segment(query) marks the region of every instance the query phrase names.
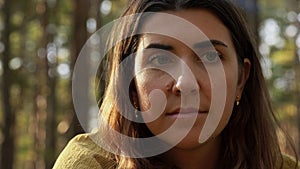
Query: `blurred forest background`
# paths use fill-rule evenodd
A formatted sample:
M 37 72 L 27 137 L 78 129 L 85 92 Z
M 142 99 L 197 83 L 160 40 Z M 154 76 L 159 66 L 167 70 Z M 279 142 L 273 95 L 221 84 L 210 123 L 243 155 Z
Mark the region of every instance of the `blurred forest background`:
M 128 0 L 0 0 L 0 88 L 0 169 L 50 169 L 59 154 L 70 138 L 77 134 L 82 132 L 73 108 L 71 86 L 72 71 L 77 57 L 87 38 L 102 26 L 119 16 L 128 4 Z M 300 0 L 234 0 L 238 5 L 245 10 L 250 24 L 255 31 L 265 76 L 268 83 L 275 110 L 281 123 L 291 136 L 299 154 L 300 151 L 300 143 L 299 139 L 300 125 Z M 291 154 L 291 149 L 288 145 L 286 139 L 278 132 L 282 149 Z

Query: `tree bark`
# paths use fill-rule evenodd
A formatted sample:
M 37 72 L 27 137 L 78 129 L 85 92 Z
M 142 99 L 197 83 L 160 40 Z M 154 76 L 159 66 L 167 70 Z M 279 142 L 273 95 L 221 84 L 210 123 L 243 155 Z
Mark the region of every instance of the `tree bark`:
M 0 168 L 7 169 L 12 169 L 13 167 L 15 148 L 15 140 L 14 136 L 15 130 L 15 113 L 12 109 L 10 89 L 11 87 L 11 71 L 8 65 L 11 58 L 10 43 L 9 37 L 11 33 L 11 25 L 10 21 L 11 9 L 11 0 L 5 0 L 3 6 L 4 17 L 4 21 L 5 27 L 2 35 L 3 39 L 3 43 L 5 44 L 5 49 L 2 56 L 3 57 L 2 61 L 3 65 L 2 86 L 3 108 L 3 135 L 4 139 L 2 144 L 1 155 L 1 166 Z
M 298 154 L 300 157 L 300 51 L 299 53 L 300 48 L 297 48 L 297 45 L 295 48 L 295 75 L 296 93 L 296 98 L 297 116 L 297 120 L 298 134 L 298 139 L 297 148 Z M 297 26 L 298 30 L 300 30 L 300 21 L 298 21 Z M 300 3 L 298 0 L 296 4 L 296 6 L 300 7 Z M 299 31 L 298 34 L 296 37 L 299 37 L 300 35 Z M 297 12 L 300 12 L 299 7 Z
M 90 6 L 90 0 L 74 0 L 74 12 L 73 16 L 74 16 L 73 20 L 74 26 L 72 43 L 71 64 L 71 70 L 74 70 L 74 66 L 76 62 L 78 56 L 82 48 L 88 37 L 88 35 L 86 27 L 86 23 L 88 19 L 88 17 Z M 79 111 L 84 112 L 82 111 L 86 111 L 86 114 L 76 114 L 74 107 L 73 106 L 73 111 L 71 115 L 73 118 L 70 129 L 68 132 L 68 134 L 70 138 L 80 133 L 83 133 L 86 126 L 81 126 L 87 124 L 88 105 L 84 103 L 82 103 Z M 81 91 L 76 91 L 76 95 L 77 95 L 84 98 L 88 98 L 87 94 L 88 94 L 89 90 L 83 87 Z M 83 83 L 88 83 L 88 76 L 84 76 L 87 78 L 85 79 L 81 79 L 82 84 Z M 72 84 L 70 84 L 70 91 L 73 95 L 72 90 Z M 78 117 L 82 123 L 80 124 Z M 86 73 L 87 75 L 87 72 L 80 72 L 82 73 Z M 72 76 L 73 74 L 75 72 L 72 72 Z M 79 117 L 76 116 L 78 115 Z
M 298 156 L 300 156 L 300 51 L 299 53 L 300 48 L 297 48 L 297 45 L 295 48 L 295 70 L 296 76 L 295 80 L 296 88 L 296 100 L 297 114 L 298 118 L 297 118 L 298 136 L 298 146 L 297 150 L 298 152 Z M 299 13 L 300 11 L 300 2 L 299 0 L 295 0 L 295 6 L 294 6 L 297 13 Z M 300 31 L 299 33 L 300 27 L 300 21 L 298 18 L 298 23 L 297 21 L 296 25 L 298 29 L 298 35 L 294 37 L 299 37 L 300 35 Z M 295 41 L 296 43 L 296 40 Z
M 298 139 L 294 140 L 297 141 L 296 146 L 296 150 L 299 156 L 300 156 L 300 56 L 298 51 L 300 48 L 298 48 L 295 44 L 295 53 L 293 67 L 294 72 L 295 70 L 295 81 L 294 79 L 295 85 L 295 99 L 294 103 L 297 109 L 297 119 L 296 123 L 298 131 Z M 287 6 L 289 10 L 298 13 L 300 12 L 300 0 L 290 0 L 292 1 L 287 1 Z M 298 20 L 297 20 L 293 23 L 300 31 L 300 21 Z M 294 40 L 295 43 L 296 45 L 296 39 L 300 36 L 300 32 L 298 31 L 299 32 L 295 35 Z
M 57 53 L 54 53 L 54 61 L 49 62 L 48 54 L 57 51 L 56 47 L 57 48 L 53 42 L 54 36 L 54 32 L 49 31 L 49 25 L 51 24 L 50 20 L 54 17 L 55 13 L 55 9 L 56 5 L 49 7 L 46 0 L 41 3 L 43 3 L 46 11 L 42 15 L 40 20 L 43 30 L 43 35 L 41 41 L 42 46 L 46 51 L 46 56 L 42 59 L 44 72 L 40 75 L 46 77 L 41 87 L 47 89 L 41 93 L 46 100 L 46 109 L 45 130 L 46 136 L 44 141 L 45 145 L 44 155 L 45 167 L 47 169 L 51 169 L 53 166 L 55 161 L 56 155 L 56 113 L 57 109 L 56 92 L 56 87 L 57 75 L 55 70 L 57 65 L 56 57 Z M 54 46 L 49 46 L 50 43 Z M 50 49 L 53 50 L 54 51 L 50 51 Z

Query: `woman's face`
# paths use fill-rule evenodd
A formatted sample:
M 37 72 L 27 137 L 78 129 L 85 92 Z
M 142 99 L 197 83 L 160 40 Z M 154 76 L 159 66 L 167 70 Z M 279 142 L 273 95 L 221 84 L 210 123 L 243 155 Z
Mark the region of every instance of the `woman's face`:
M 220 121 L 217 121 L 216 128 L 210 138 L 219 136 L 226 125 L 231 115 L 236 99 L 241 96 L 244 85 L 248 77 L 250 67 L 250 63 L 246 58 L 244 61 L 244 66 L 239 69 L 237 60 L 237 56 L 228 30 L 216 16 L 206 10 L 192 9 L 187 10 L 166 12 L 180 17 L 190 22 L 203 32 L 212 43 L 213 48 L 205 47 L 198 47 L 202 45 L 190 44 L 195 47 L 193 50 L 183 43 L 173 38 L 156 34 L 144 34 L 140 40 L 137 54 L 135 58 L 135 76 L 136 93 L 133 92 L 134 99 L 139 105 L 140 109 L 146 113 L 142 115 L 146 122 L 153 116 L 160 115 L 154 120 L 145 124 L 155 136 L 162 133 L 172 126 L 177 118 L 186 122 L 191 118 L 195 120 L 190 131 L 187 135 L 177 146 L 184 148 L 190 148 L 199 145 L 199 136 L 207 117 L 212 104 L 212 87 L 210 79 L 210 75 L 207 70 L 206 66 L 214 67 L 218 63 L 222 63 L 225 75 L 225 86 L 214 89 L 218 93 L 218 91 L 226 91 L 226 98 L 224 107 Z M 175 128 L 178 133 L 186 127 L 180 125 Z M 173 77 L 168 73 L 165 72 L 169 70 L 177 74 Z M 167 142 L 172 142 L 171 138 L 161 138 Z M 143 69 L 147 67 L 151 67 L 151 69 Z M 200 39 L 198 43 L 204 42 Z M 194 52 L 199 50 L 199 54 Z M 164 97 L 160 96 L 164 93 Z M 142 30 L 145 29 L 142 25 Z M 151 94 L 152 91 L 156 91 Z

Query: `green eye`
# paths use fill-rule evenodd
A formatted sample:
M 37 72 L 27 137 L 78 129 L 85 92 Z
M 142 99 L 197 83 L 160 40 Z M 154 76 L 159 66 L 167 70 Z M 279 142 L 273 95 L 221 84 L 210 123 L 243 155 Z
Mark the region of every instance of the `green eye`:
M 216 62 L 220 59 L 221 55 L 219 52 L 215 51 L 209 51 L 205 53 L 201 56 L 201 61 L 203 62 L 212 63 Z
M 150 63 L 155 66 L 161 66 L 169 64 L 173 62 L 171 58 L 165 55 L 152 55 L 154 56 L 150 57 Z

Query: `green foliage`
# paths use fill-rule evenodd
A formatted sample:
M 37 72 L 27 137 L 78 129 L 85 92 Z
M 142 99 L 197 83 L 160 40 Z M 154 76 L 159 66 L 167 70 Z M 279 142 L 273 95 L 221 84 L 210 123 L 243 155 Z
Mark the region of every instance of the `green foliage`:
M 295 39 L 287 36 L 286 31 L 287 26 L 291 24 L 287 18 L 289 12 L 294 10 L 292 9 L 300 5 L 295 1 L 282 1 L 260 0 L 260 6 L 261 10 L 260 17 L 262 23 L 271 18 L 277 23 L 279 30 L 278 35 L 275 37 L 280 38 L 282 45 L 269 45 L 270 51 L 269 55 L 264 55 L 271 60 L 272 65 L 271 70 L 273 75 L 268 80 L 269 87 L 274 104 L 275 108 L 275 111 L 280 113 L 280 119 L 284 121 L 285 118 L 291 119 L 296 119 L 297 113 L 297 108 L 296 104 L 297 102 L 295 94 L 298 90 L 295 86 L 295 73 L 299 73 L 294 69 L 295 61 L 296 47 L 295 43 Z M 263 29 L 263 23 L 260 28 Z M 296 123 L 296 120 L 292 123 Z

